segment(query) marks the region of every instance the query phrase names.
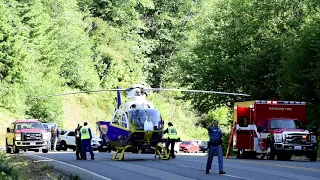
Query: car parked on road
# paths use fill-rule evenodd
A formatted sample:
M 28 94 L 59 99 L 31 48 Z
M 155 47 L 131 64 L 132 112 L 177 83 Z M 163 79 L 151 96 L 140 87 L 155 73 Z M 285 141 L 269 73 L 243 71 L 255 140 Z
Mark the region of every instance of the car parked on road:
M 200 145 L 199 144 L 200 150 L 201 151 L 204 153 L 208 150 L 208 142 L 206 141 L 202 141 Z
M 74 150 L 75 152 L 76 148 L 75 135 L 75 131 L 73 130 L 67 130 L 62 134 L 60 136 L 60 146 L 59 150 L 67 150 L 69 148 Z M 93 150 L 100 150 L 98 149 L 102 148 L 101 141 L 102 143 L 102 139 L 97 136 L 97 135 L 92 132 L 92 139 L 91 143 Z
M 197 142 L 190 140 L 186 141 L 182 141 L 180 145 L 179 146 L 179 150 L 187 153 L 193 153 L 191 152 L 198 153 L 200 150 L 200 148 Z

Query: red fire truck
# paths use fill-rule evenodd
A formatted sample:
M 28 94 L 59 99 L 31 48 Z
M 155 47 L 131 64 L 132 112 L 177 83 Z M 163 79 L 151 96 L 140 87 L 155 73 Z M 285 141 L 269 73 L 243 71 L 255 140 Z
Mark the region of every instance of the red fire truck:
M 305 102 L 256 100 L 255 101 L 239 102 L 235 103 L 234 110 L 234 126 L 235 124 L 233 135 L 233 150 L 237 155 L 238 158 L 253 157 L 260 155 L 269 159 L 274 159 L 276 156 L 278 160 L 290 160 L 293 154 L 299 156 L 306 155 L 310 161 L 316 161 L 318 145 L 316 137 L 312 132 L 306 129 L 306 106 Z

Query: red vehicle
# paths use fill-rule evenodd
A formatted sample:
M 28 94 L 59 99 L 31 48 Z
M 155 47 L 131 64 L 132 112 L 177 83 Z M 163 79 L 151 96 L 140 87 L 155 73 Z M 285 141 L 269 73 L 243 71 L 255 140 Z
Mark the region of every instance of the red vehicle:
M 17 120 L 12 123 L 10 127 L 7 128 L 6 141 L 6 152 L 10 154 L 12 149 L 14 153 L 19 153 L 19 150 L 32 150 L 37 152 L 41 149 L 43 153 L 47 153 L 49 149 L 49 144 L 48 144 L 50 136 L 49 136 L 48 132 L 46 132 L 42 124 L 39 120 L 35 119 L 29 119 L 25 120 Z
M 182 151 L 189 153 L 196 152 L 194 153 L 198 153 L 200 151 L 200 147 L 199 147 L 198 143 L 197 143 L 193 141 L 189 140 L 190 141 L 185 141 L 181 142 L 181 144 L 179 146 L 179 150 Z
M 274 159 L 276 155 L 278 160 L 290 160 L 293 154 L 298 156 L 305 155 L 309 158 L 310 161 L 316 161 L 318 145 L 316 137 L 314 134 L 306 129 L 306 106 L 304 102 L 282 101 L 277 101 L 258 100 L 254 101 L 241 102 L 235 103 L 234 118 L 235 129 L 233 135 L 233 151 L 237 153 L 237 158 L 248 157 L 255 157 L 258 155 L 267 156 L 268 159 Z

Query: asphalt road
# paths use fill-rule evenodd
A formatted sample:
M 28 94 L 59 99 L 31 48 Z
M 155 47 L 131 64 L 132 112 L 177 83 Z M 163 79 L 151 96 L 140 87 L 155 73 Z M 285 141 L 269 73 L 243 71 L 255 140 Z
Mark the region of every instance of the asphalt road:
M 253 180 L 265 180 L 269 179 L 276 180 L 288 179 L 305 180 L 320 180 L 320 161 L 314 162 L 310 162 L 307 160 L 293 160 L 289 161 L 237 159 L 233 157 L 224 160 L 224 171 L 227 173 L 223 175 L 218 175 L 218 168 L 217 157 L 214 158 L 210 174 L 205 174 L 206 156 L 177 155 L 176 159 L 164 160 L 155 159 L 153 154 L 126 154 L 124 161 L 115 161 L 111 160 L 113 153 L 101 153 L 95 152 L 95 156 L 96 160 L 75 160 L 75 152 L 49 152 L 48 154 L 28 152 L 20 154 L 31 158 L 39 162 L 44 162 L 53 165 L 57 168 L 74 174 L 78 174 L 82 179 L 99 180 L 119 180 L 126 179 L 153 180 L 157 179 L 176 180 L 186 180 L 197 179 L 202 180 L 217 179 L 232 180 L 236 179 Z M 86 156 L 90 158 L 89 152 Z

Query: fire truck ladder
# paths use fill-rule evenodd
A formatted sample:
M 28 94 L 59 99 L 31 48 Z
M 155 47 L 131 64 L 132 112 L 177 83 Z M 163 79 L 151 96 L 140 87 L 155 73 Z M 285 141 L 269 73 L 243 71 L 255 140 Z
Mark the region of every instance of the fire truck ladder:
M 229 138 L 227 150 L 226 154 L 226 158 L 230 157 L 229 156 L 230 148 L 232 141 L 233 135 L 236 127 L 236 123 L 234 123 L 234 125 L 232 129 L 231 130 Z

